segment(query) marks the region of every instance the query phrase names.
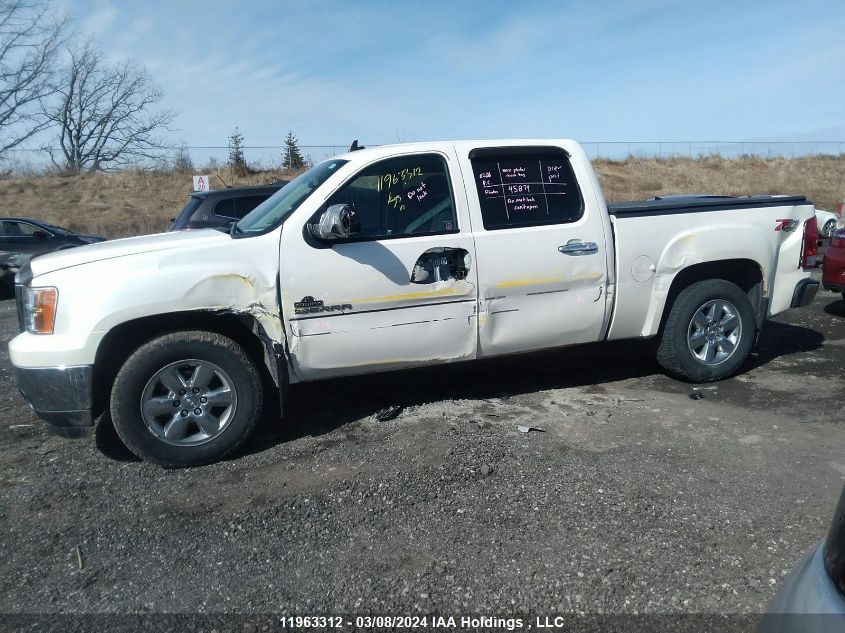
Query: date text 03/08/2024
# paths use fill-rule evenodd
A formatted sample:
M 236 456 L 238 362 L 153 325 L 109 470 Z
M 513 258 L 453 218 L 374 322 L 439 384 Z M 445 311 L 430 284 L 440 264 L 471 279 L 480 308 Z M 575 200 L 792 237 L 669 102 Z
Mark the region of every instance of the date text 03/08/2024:
M 398 628 L 413 629 L 440 629 L 501 630 L 512 631 L 524 629 L 559 629 L 568 626 L 568 619 L 562 616 L 538 616 L 531 620 L 520 617 L 490 616 L 446 616 L 442 615 L 422 616 L 360 615 L 353 618 L 347 618 L 340 616 L 288 616 L 281 619 L 281 624 L 290 628 L 340 629 L 353 626 L 357 629 L 394 629 Z

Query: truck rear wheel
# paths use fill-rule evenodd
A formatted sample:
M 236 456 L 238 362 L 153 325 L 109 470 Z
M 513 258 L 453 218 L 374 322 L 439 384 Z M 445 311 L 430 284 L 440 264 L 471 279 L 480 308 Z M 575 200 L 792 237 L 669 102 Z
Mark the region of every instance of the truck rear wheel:
M 238 343 L 220 334 L 204 331 L 181 331 L 160 336 L 143 345 L 128 358 L 118 373 L 111 392 L 110 410 L 115 429 L 123 442 L 138 457 L 167 467 L 181 467 L 205 464 L 224 458 L 242 445 L 254 430 L 260 418 L 263 401 L 262 381 L 254 362 Z
M 657 360 L 668 373 L 676 377 L 694 382 L 709 382 L 722 379 L 736 372 L 745 361 L 752 347 L 756 332 L 756 321 L 751 304 L 746 294 L 735 284 L 718 278 L 694 283 L 680 292 L 671 308 L 664 327 L 657 353 Z

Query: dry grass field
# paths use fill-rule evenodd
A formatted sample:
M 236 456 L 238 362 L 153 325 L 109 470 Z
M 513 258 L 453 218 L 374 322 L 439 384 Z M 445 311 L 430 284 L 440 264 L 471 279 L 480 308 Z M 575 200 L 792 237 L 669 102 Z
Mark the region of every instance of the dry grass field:
M 0 215 L 33 217 L 83 232 L 103 235 L 112 238 L 163 231 L 190 194 L 190 174 L 148 171 L 128 171 L 115 173 L 97 173 L 75 176 L 3 177 L 0 181 Z M 682 158 L 652 159 L 630 158 L 624 161 L 598 160 L 595 164 L 607 198 L 612 201 L 685 193 L 731 194 L 804 194 L 814 201 L 818 207 L 832 210 L 845 196 L 845 157 L 818 156 L 791 159 L 750 157 L 734 159 L 710 157 L 690 161 Z M 269 171 L 238 179 L 224 169 L 218 173 L 231 185 L 262 184 L 293 175 L 282 171 Z M 216 186 L 223 186 L 215 176 Z

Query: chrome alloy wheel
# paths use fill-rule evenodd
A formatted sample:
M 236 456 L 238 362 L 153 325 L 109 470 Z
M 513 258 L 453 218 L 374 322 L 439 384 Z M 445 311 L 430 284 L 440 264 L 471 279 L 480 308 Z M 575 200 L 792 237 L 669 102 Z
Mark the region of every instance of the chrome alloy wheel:
M 143 420 L 151 433 L 164 442 L 179 446 L 193 446 L 205 443 L 220 435 L 234 417 L 237 406 L 237 398 L 232 379 L 216 364 L 203 360 L 189 359 L 172 363 L 157 371 L 147 383 L 142 393 L 140 405 Z
M 698 360 L 707 365 L 717 365 L 727 360 L 733 355 L 742 334 L 742 326 L 737 307 L 728 301 L 722 300 L 711 300 L 700 307 L 693 316 L 688 329 L 688 346 L 690 351 Z
M 822 232 L 822 236 L 826 238 L 831 238 L 836 229 L 836 222 L 833 220 L 829 220 L 823 227 Z

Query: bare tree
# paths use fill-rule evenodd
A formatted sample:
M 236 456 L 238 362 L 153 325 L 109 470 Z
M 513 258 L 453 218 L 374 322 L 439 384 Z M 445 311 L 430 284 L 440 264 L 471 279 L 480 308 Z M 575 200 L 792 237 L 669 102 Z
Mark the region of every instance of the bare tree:
M 114 65 L 106 63 L 92 44 L 88 43 L 70 51 L 70 61 L 58 85 L 58 104 L 47 111 L 52 122 L 58 126 L 58 150 L 50 152 L 54 164 L 75 173 L 87 170 L 105 169 L 159 158 L 163 144 L 157 133 L 166 129 L 176 114 L 170 110 L 153 111 L 154 106 L 162 100 L 162 93 L 154 83 L 146 69 L 137 67 L 130 62 Z
M 179 173 L 191 173 L 194 169 L 194 164 L 192 158 L 191 158 L 189 149 L 186 143 L 183 140 L 177 149 L 173 161 L 173 169 Z
M 67 20 L 53 15 L 49 2 L 20 0 L 0 0 L 0 156 L 45 129 L 50 123 L 43 110 L 43 102 L 55 92 L 54 76 L 57 55 L 66 38 Z

